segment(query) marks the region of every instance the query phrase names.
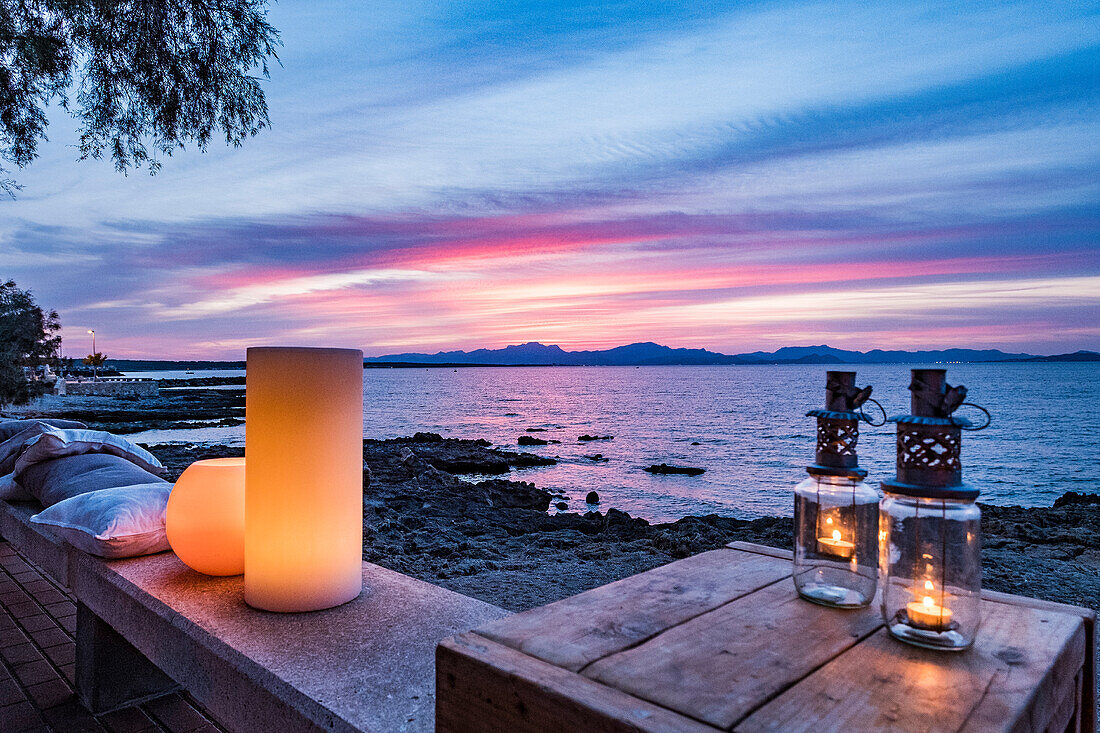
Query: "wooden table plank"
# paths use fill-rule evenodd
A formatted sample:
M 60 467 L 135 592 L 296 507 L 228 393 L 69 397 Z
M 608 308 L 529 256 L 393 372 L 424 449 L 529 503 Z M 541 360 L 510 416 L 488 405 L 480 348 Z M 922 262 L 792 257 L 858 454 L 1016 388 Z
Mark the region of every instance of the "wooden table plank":
M 735 731 L 833 731 L 868 730 L 903 731 L 1016 730 L 1012 721 L 1025 721 L 1024 731 L 1041 716 L 1031 714 L 1046 701 L 1068 665 L 1063 660 L 1083 661 L 1085 653 L 1084 624 L 1079 616 L 1011 604 L 983 603 L 983 624 L 973 649 L 960 653 L 932 652 L 896 642 L 882 629 L 766 704 L 736 726 Z
M 734 541 L 726 545 L 727 548 L 783 559 L 793 561 L 793 551 L 789 549 L 779 548 L 742 541 Z
M 1059 733 L 1069 730 L 1072 724 L 1074 732 L 1079 729 L 1078 722 L 1073 719 L 1080 701 L 1080 671 L 1078 677 L 1072 685 L 1065 689 L 1061 700 L 1057 705 L 1047 729 Z
M 787 561 L 737 550 L 720 549 L 691 557 L 600 587 L 560 601 L 497 621 L 477 630 L 480 634 L 497 642 L 568 670 L 577 671 L 596 660 L 631 647 L 665 630 L 765 586 L 791 576 L 791 565 Z
M 1084 623 L 1086 650 L 1087 649 L 1081 684 L 1081 701 L 1078 707 L 1089 712 L 1080 722 L 1081 733 L 1096 733 L 1096 691 L 1097 685 L 1096 672 L 1095 641 L 1096 613 L 1093 609 L 986 590 L 982 592 L 982 599 L 1015 605 L 1025 605 L 1033 608 L 1049 610 L 1081 616 Z
M 560 668 L 540 661 L 471 632 L 444 641 L 437 649 L 436 730 L 441 733 L 487 730 L 514 733 L 569 733 L 586 730 L 595 733 L 621 733 L 643 731 L 649 733 L 718 733 L 715 729 Z
M 486 629 L 500 644 L 471 633 L 475 649 L 459 644 L 440 646 L 440 668 L 451 671 L 439 680 L 440 705 L 454 708 L 451 731 L 516 730 L 768 730 L 1027 731 L 1095 733 L 1093 610 L 984 591 L 983 625 L 973 649 L 957 654 L 919 649 L 891 639 L 879 622 L 877 605 L 862 611 L 838 611 L 799 601 L 790 582 L 790 551 L 734 542 L 728 548 L 681 561 L 491 625 Z
M 1080 616 L 1084 621 L 1085 626 L 1086 646 L 1087 650 L 1095 650 L 1095 638 L 1096 612 L 1092 609 L 1049 601 L 987 590 L 982 590 L 982 600 L 1056 611 Z M 1094 653 L 1087 653 L 1081 685 L 1081 700 L 1078 707 L 1089 713 L 1080 717 L 1080 733 L 1096 733 L 1096 700 L 1097 680 L 1096 659 Z M 791 550 L 778 548 L 741 541 L 735 541 L 727 545 L 728 548 L 790 560 L 794 557 Z M 875 600 L 874 607 L 879 603 Z
M 877 608 L 846 610 L 823 608 L 800 599 L 791 582 L 778 582 L 673 628 L 632 649 L 598 660 L 583 671 L 583 675 L 724 729 L 728 728 L 788 685 L 810 673 L 882 626 L 881 614 Z

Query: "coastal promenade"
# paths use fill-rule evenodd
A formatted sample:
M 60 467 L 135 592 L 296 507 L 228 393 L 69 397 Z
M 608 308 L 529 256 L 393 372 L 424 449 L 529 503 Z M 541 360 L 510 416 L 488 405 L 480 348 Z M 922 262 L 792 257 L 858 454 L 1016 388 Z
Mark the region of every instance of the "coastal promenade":
M 211 733 L 223 730 L 184 693 L 174 693 L 138 706 L 94 716 L 82 706 L 74 692 L 76 609 L 74 599 L 36 566 L 14 550 L 8 542 L 0 540 L 0 717 L 6 733 L 38 731 L 108 731 L 112 733 L 166 732 L 171 733 Z

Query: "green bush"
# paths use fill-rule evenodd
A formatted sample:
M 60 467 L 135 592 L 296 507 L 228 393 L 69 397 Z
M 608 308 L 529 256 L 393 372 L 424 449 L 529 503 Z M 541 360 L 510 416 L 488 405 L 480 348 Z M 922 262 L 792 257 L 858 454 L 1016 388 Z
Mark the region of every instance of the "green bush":
M 56 366 L 58 362 L 57 355 L 61 342 L 59 317 L 56 311 L 44 311 L 35 301 L 30 292 L 19 289 L 13 280 L 0 284 L 0 404 L 22 403 L 42 393 L 47 388 L 42 382 L 28 382 L 24 375 L 24 367 L 35 368 L 44 365 Z

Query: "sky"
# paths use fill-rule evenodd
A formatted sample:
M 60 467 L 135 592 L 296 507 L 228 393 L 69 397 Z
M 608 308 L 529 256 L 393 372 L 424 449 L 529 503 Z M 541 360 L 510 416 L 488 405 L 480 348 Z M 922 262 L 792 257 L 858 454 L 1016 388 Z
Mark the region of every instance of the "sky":
M 646 341 L 735 353 L 817 343 L 851 349 L 972 347 L 1048 353 L 1100 348 L 1100 2 L 516 2 L 282 1 L 269 14 L 284 43 L 265 88 L 273 126 L 241 147 L 177 152 L 158 174 L 118 175 L 107 162 L 77 162 L 75 122 L 56 109 L 39 159 L 14 175 L 25 187 L 15 201 L 0 201 L 0 272 L 61 313 L 67 354 L 90 352 L 87 329 L 96 329 L 98 349 L 115 358 L 241 359 L 248 345 L 355 346 L 369 355 L 491 347 L 536 340 L 582 350 Z

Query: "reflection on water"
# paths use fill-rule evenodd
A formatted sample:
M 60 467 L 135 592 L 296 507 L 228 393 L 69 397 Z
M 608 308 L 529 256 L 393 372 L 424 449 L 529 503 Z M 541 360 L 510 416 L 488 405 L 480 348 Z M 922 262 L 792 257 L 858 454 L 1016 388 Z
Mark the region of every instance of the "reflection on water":
M 516 476 L 569 495 L 571 510 L 583 511 L 585 493 L 596 489 L 603 498 L 602 508 L 616 507 L 657 522 L 710 512 L 743 517 L 791 513 L 793 486 L 805 475 L 801 467 L 813 459 L 815 421 L 803 413 L 823 404 L 824 366 L 766 366 L 758 367 L 623 367 L 412 369 L 365 369 L 365 436 L 387 438 L 428 430 L 450 437 L 486 438 L 498 445 L 560 458 L 558 466 L 525 470 Z M 967 384 L 972 400 L 989 408 L 995 419 L 989 430 L 964 435 L 963 459 L 966 479 L 983 491 L 982 501 L 1001 504 L 1048 505 L 1065 491 L 1100 491 L 1100 364 L 961 364 L 948 367 L 948 382 Z M 874 384 L 875 395 L 891 415 L 908 412 L 909 365 L 857 366 L 859 384 Z M 858 450 L 873 485 L 894 472 L 894 426 L 864 427 Z M 243 426 L 179 431 L 150 431 L 136 437 L 146 443 L 172 440 L 243 443 Z M 699 477 L 649 475 L 640 469 L 661 462 L 701 467 L 707 472 Z M 518 449 L 516 441 L 529 428 L 546 428 L 532 435 L 561 444 Z M 577 442 L 584 433 L 616 436 L 613 441 Z M 585 457 L 599 453 L 609 460 L 597 462 Z

